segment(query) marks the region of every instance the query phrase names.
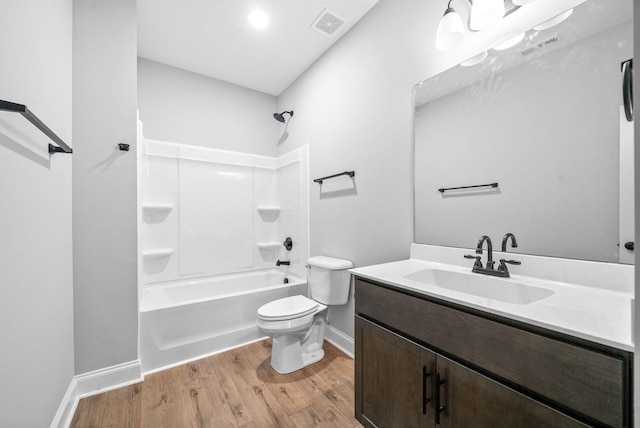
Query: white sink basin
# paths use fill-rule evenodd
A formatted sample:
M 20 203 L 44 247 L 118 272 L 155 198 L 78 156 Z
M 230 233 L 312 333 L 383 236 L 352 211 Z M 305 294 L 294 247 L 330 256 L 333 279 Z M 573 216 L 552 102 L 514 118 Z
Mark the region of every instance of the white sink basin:
M 404 276 L 406 279 L 450 290 L 513 304 L 525 305 L 540 300 L 555 294 L 553 290 L 526 284 L 510 278 L 495 277 L 469 272 L 461 272 L 437 269 L 425 269 Z

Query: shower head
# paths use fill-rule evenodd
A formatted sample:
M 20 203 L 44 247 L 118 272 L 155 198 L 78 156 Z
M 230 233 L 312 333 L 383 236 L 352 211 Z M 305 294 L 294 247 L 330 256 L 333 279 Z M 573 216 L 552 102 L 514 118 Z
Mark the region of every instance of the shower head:
M 284 111 L 281 113 L 274 113 L 273 116 L 277 121 L 284 123 L 285 121 L 284 114 L 289 114 L 291 118 L 292 117 L 294 113 L 293 110 L 291 111 Z

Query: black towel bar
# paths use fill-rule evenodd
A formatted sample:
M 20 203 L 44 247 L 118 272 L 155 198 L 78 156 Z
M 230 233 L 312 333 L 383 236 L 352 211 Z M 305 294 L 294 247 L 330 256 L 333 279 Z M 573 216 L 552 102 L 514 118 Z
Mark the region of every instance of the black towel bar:
M 442 193 L 452 190 L 467 189 L 471 188 L 488 187 L 496 188 L 498 187 L 498 183 L 496 182 L 494 183 L 484 184 L 480 185 L 464 186 L 459 187 L 441 188 L 437 190 Z
M 347 171 L 340 173 L 320 178 L 312 180 L 314 181 L 314 182 L 322 184 L 324 180 L 344 175 L 346 175 L 350 177 L 354 177 L 355 175 L 355 171 Z
M 0 110 L 16 113 L 19 113 L 48 137 L 58 145 L 56 146 L 50 143 L 49 144 L 48 150 L 50 154 L 57 153 L 72 153 L 72 148 L 69 146 L 49 128 L 24 105 L 2 100 L 0 100 Z

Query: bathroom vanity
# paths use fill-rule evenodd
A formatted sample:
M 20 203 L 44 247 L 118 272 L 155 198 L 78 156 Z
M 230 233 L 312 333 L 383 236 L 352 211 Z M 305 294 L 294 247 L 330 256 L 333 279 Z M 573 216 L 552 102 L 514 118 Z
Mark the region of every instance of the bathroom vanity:
M 454 427 L 632 426 L 632 394 L 631 289 L 632 272 L 627 266 L 519 255 L 523 265 L 511 268 L 513 277 L 482 283 L 483 275 L 472 273 L 462 256 L 467 250 L 413 244 L 411 260 L 353 269 L 355 292 L 356 417 L 365 426 L 440 426 Z M 478 279 L 478 287 L 488 291 L 459 288 L 468 276 L 471 285 Z M 593 284 L 608 276 L 612 288 L 600 288 Z M 541 273 L 534 278 L 521 274 L 528 268 Z M 498 289 L 504 286 L 518 290 L 512 296 Z M 449 272 L 440 277 L 433 272 Z

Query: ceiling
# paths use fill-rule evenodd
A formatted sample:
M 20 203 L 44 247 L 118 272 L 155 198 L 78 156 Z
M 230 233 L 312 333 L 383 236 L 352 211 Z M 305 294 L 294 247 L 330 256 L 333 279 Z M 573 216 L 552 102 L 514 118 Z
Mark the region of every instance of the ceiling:
M 138 56 L 276 96 L 282 92 L 374 6 L 379 0 L 138 0 Z M 344 24 L 330 36 L 311 26 L 325 9 L 344 20 Z M 256 8 L 263 11 L 270 17 L 269 25 L 263 29 L 254 29 L 247 20 L 248 13 Z

